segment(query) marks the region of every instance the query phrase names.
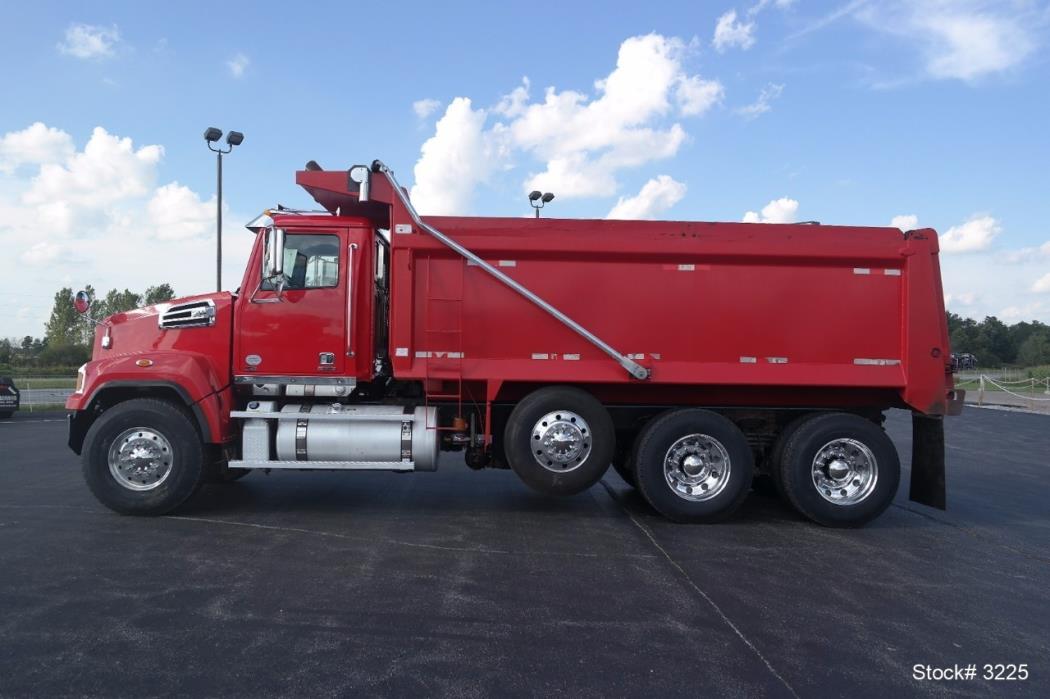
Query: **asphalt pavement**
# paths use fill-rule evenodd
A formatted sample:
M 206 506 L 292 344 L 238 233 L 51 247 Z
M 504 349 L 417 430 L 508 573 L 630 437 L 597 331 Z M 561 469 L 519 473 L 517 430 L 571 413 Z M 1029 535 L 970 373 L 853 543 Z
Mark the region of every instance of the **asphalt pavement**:
M 611 471 L 600 484 L 573 498 L 555 499 L 532 493 L 509 471 L 471 471 L 450 454 L 438 472 L 421 474 L 253 473 L 235 484 L 205 487 L 173 516 L 148 519 L 118 516 L 95 502 L 81 480 L 78 459 L 66 449 L 63 416 L 23 413 L 0 424 L 0 696 L 298 695 L 610 696 L 1048 696 L 1050 690 L 1050 417 L 971 408 L 948 423 L 949 510 L 943 513 L 907 501 L 906 484 L 887 513 L 863 530 L 830 530 L 803 521 L 777 498 L 753 493 L 734 520 L 718 525 L 676 525 L 663 520 Z M 933 681 L 914 680 L 915 665 L 962 669 L 975 664 L 976 679 Z M 1026 681 L 984 681 L 984 664 L 1028 664 Z M 908 463 L 910 431 L 908 415 L 895 412 L 887 425 Z

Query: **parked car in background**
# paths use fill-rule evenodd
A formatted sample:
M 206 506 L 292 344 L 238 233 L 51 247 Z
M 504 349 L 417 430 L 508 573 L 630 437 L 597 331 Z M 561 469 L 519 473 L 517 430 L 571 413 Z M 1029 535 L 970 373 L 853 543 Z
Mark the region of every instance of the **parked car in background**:
M 13 379 L 9 377 L 0 377 L 0 419 L 10 418 L 14 412 L 18 410 L 20 403 L 20 393 L 14 383 Z
M 952 359 L 953 371 L 968 370 L 973 370 L 977 369 L 978 365 L 977 357 L 970 353 L 952 353 L 951 357 Z

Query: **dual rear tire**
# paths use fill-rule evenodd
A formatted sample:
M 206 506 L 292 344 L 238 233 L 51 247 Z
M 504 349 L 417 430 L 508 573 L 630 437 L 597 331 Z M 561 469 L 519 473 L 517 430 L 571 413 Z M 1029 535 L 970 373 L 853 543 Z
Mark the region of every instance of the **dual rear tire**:
M 848 413 L 825 413 L 806 417 L 787 427 L 773 454 L 773 474 L 780 493 L 800 514 L 822 525 L 832 527 L 859 527 L 879 516 L 889 507 L 898 489 L 900 477 L 900 462 L 895 446 L 880 426 L 860 416 Z

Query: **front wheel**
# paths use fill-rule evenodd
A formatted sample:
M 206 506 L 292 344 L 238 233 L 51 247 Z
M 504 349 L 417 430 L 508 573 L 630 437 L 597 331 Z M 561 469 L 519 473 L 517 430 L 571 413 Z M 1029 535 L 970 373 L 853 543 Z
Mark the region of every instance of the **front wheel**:
M 196 489 L 203 478 L 205 451 L 195 425 L 183 409 L 167 401 L 146 398 L 126 401 L 106 410 L 92 425 L 86 434 L 82 456 L 82 470 L 90 490 L 101 503 L 121 514 L 157 515 L 166 513 L 183 503 Z
M 745 435 L 734 423 L 717 413 L 700 409 L 681 409 L 669 412 L 651 421 L 641 433 L 635 452 L 635 474 L 639 490 L 649 504 L 668 519 L 681 522 L 711 522 L 723 520 L 732 514 L 747 496 L 753 479 L 753 455 Z
M 780 482 L 787 499 L 799 513 L 820 524 L 833 527 L 858 527 L 877 517 L 890 505 L 897 491 L 900 475 L 899 457 L 892 441 L 878 425 L 862 417 L 846 413 L 828 413 L 809 418 L 796 429 L 785 444 L 780 466 Z

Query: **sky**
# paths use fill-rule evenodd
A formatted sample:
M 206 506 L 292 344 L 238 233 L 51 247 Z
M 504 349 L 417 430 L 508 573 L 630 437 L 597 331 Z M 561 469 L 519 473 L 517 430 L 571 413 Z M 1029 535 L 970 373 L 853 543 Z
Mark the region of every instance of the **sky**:
M 347 3 L 18 3 L 19 26 L 0 45 L 5 89 L 0 108 L 0 245 L 7 263 L 0 279 L 0 337 L 40 336 L 59 286 L 133 289 L 168 281 L 182 295 L 214 290 L 215 160 L 201 136 L 207 126 L 244 132 L 244 143 L 224 160 L 224 288 L 238 287 L 252 238 L 242 225 L 274 203 L 313 209 L 314 203 L 294 183 L 294 173 L 312 158 L 331 170 L 380 158 L 393 168 L 423 214 L 528 215 L 527 192 L 536 188 L 557 195 L 544 213 L 556 217 L 788 222 L 935 228 L 940 234 L 947 308 L 966 317 L 1050 321 L 1050 2 L 959 0 L 864 1 L 765 0 L 701 2 Z

